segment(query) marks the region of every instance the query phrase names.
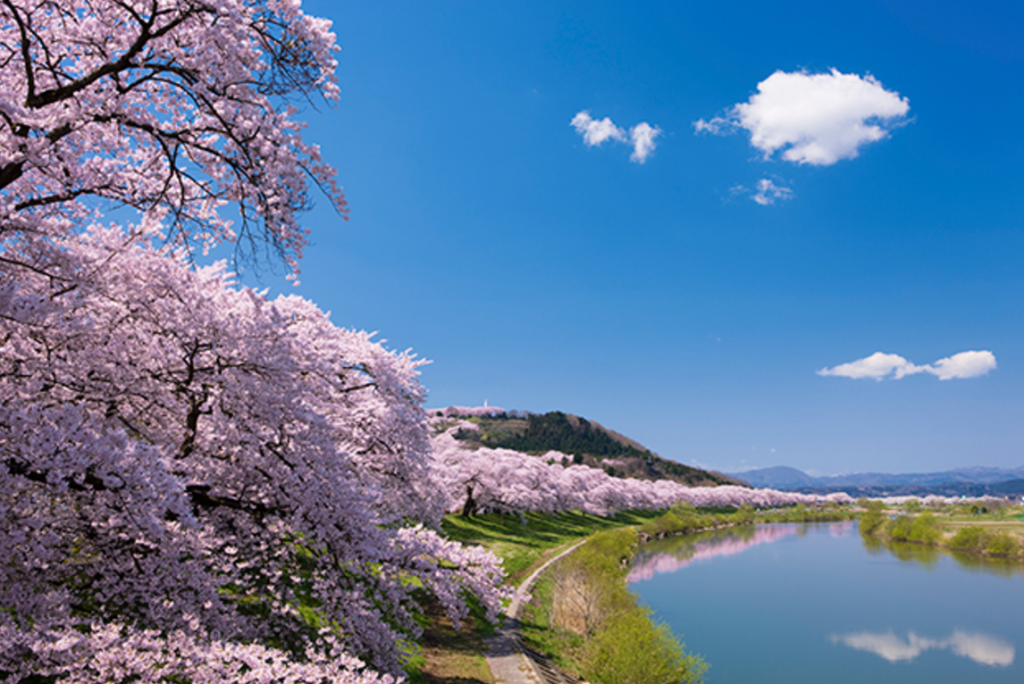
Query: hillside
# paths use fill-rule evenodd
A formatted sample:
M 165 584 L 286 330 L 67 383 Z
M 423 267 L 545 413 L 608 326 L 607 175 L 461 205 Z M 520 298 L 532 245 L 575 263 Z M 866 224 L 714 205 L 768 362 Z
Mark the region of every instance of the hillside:
M 613 477 L 630 477 L 647 480 L 669 479 L 689 486 L 712 486 L 726 484 L 744 484 L 723 474 L 692 467 L 659 456 L 635 441 L 597 423 L 578 416 L 557 411 L 544 414 L 508 412 L 497 409 L 486 415 L 459 415 L 479 426 L 476 430 L 459 430 L 454 437 L 470 447 L 504 448 L 539 455 L 553 450 L 572 455 L 575 463 L 603 469 Z

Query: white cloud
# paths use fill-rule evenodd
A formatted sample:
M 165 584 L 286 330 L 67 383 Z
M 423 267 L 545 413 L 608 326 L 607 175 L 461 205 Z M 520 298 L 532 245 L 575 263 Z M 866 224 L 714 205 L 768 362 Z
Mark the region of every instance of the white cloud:
M 587 111 L 581 111 L 572 119 L 571 124 L 583 137 L 585 144 L 589 146 L 598 146 L 609 139 L 625 142 L 627 140 L 625 131 L 614 124 L 611 119 L 607 117 L 601 120 L 594 120 Z
M 1013 645 L 993 636 L 956 630 L 948 639 L 934 639 L 919 636 L 909 631 L 906 641 L 890 631 L 885 633 L 862 632 L 831 636 L 833 643 L 841 644 L 857 650 L 873 653 L 890 662 L 912 661 L 925 651 L 949 649 L 958 656 L 968 658 L 983 665 L 1007 667 L 1015 661 L 1015 649 Z
M 985 375 L 997 368 L 996 358 L 991 351 L 966 351 L 937 361 L 933 364 L 919 366 L 896 354 L 877 352 L 865 358 L 817 371 L 817 375 L 843 377 L 856 379 L 869 378 L 879 381 L 886 378 L 900 379 L 908 375 L 927 373 L 934 375 L 942 380 L 975 378 Z
M 633 153 L 630 157 L 632 161 L 643 164 L 649 155 L 654 150 L 656 145 L 655 140 L 662 132 L 659 128 L 650 126 L 645 121 L 633 127 L 630 131 L 630 139 L 634 147 Z
M 938 360 L 928 372 L 935 374 L 941 380 L 972 378 L 984 375 L 997 368 L 995 356 L 989 351 L 968 351 Z
M 588 111 L 581 111 L 574 116 L 570 123 L 583 138 L 584 142 L 587 146 L 598 146 L 608 140 L 629 144 L 633 146 L 633 152 L 630 158 L 633 162 L 643 164 L 656 147 L 656 139 L 662 132 L 660 128 L 641 122 L 627 131 L 615 125 L 609 117 L 599 120 L 593 119 Z
M 768 158 L 781 149 L 782 158 L 795 163 L 825 166 L 856 157 L 862 145 L 886 138 L 890 129 L 903 122 L 909 110 L 908 99 L 893 91 L 888 91 L 871 75 L 844 74 L 833 68 L 829 73 L 786 72 L 777 71 L 759 84 L 757 93 L 727 110 L 725 116 L 693 122 L 697 133 L 726 134 L 741 128 L 749 132 L 751 144 Z
M 771 180 L 766 178 L 758 181 L 757 186 L 757 192 L 751 195 L 751 199 L 758 204 L 764 206 L 772 205 L 778 200 L 787 200 L 792 198 L 793 194 L 792 188 L 778 186 Z
M 834 376 L 858 379 L 869 378 L 880 380 L 894 373 L 897 380 L 907 375 L 921 372 L 923 369 L 911 363 L 900 355 L 877 352 L 868 357 L 836 366 L 832 368 L 824 368 L 816 372 L 822 376 Z

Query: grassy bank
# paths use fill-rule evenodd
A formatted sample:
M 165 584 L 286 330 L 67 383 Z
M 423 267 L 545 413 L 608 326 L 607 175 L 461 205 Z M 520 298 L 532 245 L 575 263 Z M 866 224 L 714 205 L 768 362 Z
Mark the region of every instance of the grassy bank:
M 816 507 L 799 506 L 771 511 L 756 511 L 748 506 L 738 509 L 699 510 L 687 505 L 681 505 L 629 528 L 597 533 L 581 548 L 556 564 L 542 575 L 532 591 L 533 599 L 524 611 L 521 622 L 524 641 L 532 648 L 546 654 L 564 670 L 600 684 L 678 682 L 701 682 L 705 666 L 699 657 L 686 654 L 683 645 L 672 634 L 668 627 L 653 620 L 650 613 L 625 586 L 630 562 L 640 544 L 648 540 L 737 526 L 771 522 L 829 522 L 847 520 L 855 516 L 851 508 L 832 505 Z
M 878 502 L 867 503 L 859 527 L 862 535 L 883 540 L 912 543 L 957 552 L 1024 562 L 1024 506 L 1003 506 L 992 509 L 976 507 L 971 511 L 968 504 L 925 511 L 920 506 L 897 509 L 888 509 Z
M 635 526 L 597 533 L 580 548 L 545 572 L 534 588 L 534 597 L 521 617 L 521 633 L 527 645 L 546 654 L 564 670 L 598 684 L 660 684 L 665 682 L 695 684 L 702 681 L 706 666 L 700 657 L 685 652 L 685 647 L 665 624 L 653 621 L 649 608 L 641 605 L 626 584 L 630 559 L 643 536 Z
M 444 519 L 444 532 L 453 540 L 486 547 L 503 559 L 509 583 L 517 587 L 534 569 L 572 543 L 592 535 L 596 538 L 545 573 L 534 587 L 532 600 L 522 619 L 523 637 L 532 648 L 547 654 L 566 671 L 588 675 L 593 682 L 633 681 L 601 674 L 597 668 L 607 672 L 642 670 L 641 664 L 630 662 L 630 657 L 659 653 L 658 661 L 669 664 L 669 670 L 653 670 L 656 677 L 668 673 L 675 662 L 679 681 L 698 681 L 682 677 L 687 673 L 699 677 L 700 660 L 688 658 L 667 628 L 651 622 L 649 614 L 626 589 L 625 579 L 629 562 L 638 544 L 649 539 L 740 525 L 773 522 L 843 521 L 852 517 L 851 509 L 833 506 L 815 507 L 800 506 L 770 511 L 756 511 L 750 508 L 711 510 L 681 506 L 669 511 L 630 511 L 607 517 L 578 513 L 509 515 L 487 514 L 465 518 L 451 514 Z M 479 615 L 471 616 L 461 630 L 455 630 L 440 611 L 428 610 L 424 617 L 425 632 L 420 644 L 421 652 L 410 671 L 413 684 L 489 684 L 493 681 L 483 658 L 483 638 L 493 630 Z M 607 618 L 592 623 L 580 634 L 557 624 L 552 618 L 557 568 L 578 567 L 579 562 L 597 572 L 589 584 L 599 588 Z
M 444 531 L 449 538 L 460 542 L 484 546 L 503 559 L 509 583 L 516 587 L 532 570 L 566 546 L 597 531 L 639 525 L 657 517 L 660 512 L 636 511 L 605 517 L 572 512 L 557 514 L 528 513 L 521 517 L 517 515 L 484 514 L 466 518 L 456 515 L 448 515 L 443 522 Z M 420 641 L 420 652 L 409 667 L 411 684 L 490 684 L 494 681 L 482 654 L 484 650 L 483 638 L 494 631 L 479 613 L 470 616 L 461 629 L 456 630 L 444 614 L 434 606 L 429 606 L 423 617 L 424 633 Z
M 608 518 L 576 512 L 569 512 L 554 514 L 528 513 L 523 516 L 491 514 L 480 515 L 469 518 L 453 515 L 446 516 L 443 525 L 445 533 L 452 540 L 484 546 L 502 558 L 509 583 L 516 587 L 538 565 L 556 553 L 558 549 L 598 531 L 643 524 L 659 517 L 662 511 L 626 511 Z

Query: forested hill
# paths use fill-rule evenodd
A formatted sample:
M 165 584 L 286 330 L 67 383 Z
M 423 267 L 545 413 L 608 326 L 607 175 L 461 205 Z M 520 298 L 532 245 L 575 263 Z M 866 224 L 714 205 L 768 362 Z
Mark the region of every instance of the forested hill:
M 689 485 L 743 484 L 723 474 L 692 467 L 660 457 L 636 442 L 593 421 L 558 411 L 544 414 L 504 413 L 499 411 L 491 415 L 461 416 L 479 426 L 478 430 L 461 429 L 454 435 L 469 446 L 485 446 L 493 448 L 504 448 L 535 454 L 557 451 L 572 455 L 574 462 L 604 469 L 609 475 L 652 480 L 668 479 Z

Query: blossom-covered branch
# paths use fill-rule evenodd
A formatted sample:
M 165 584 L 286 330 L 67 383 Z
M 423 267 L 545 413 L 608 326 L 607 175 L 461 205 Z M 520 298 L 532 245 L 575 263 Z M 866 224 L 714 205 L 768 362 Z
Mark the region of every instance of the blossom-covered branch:
M 0 10 L 0 237 L 30 240 L 68 234 L 93 217 L 94 199 L 132 208 L 153 219 L 167 219 L 163 226 L 177 244 L 211 245 L 222 240 L 235 240 L 242 256 L 255 257 L 266 248 L 280 255 L 294 272 L 307 238 L 296 217 L 308 204 L 307 187 L 312 180 L 344 214 L 345 202 L 333 170 L 323 162 L 317 147 L 303 143 L 289 98 L 319 95 L 336 100 L 334 38 L 328 21 L 304 15 L 297 2 L 286 0 L 66 0 L 44 3 L 3 0 Z M 234 224 L 220 212 L 227 203 L 234 206 L 240 221 Z
M 215 633 L 230 642 L 274 641 L 301 650 L 321 646 L 320 628 L 333 635 L 344 649 L 389 672 L 400 669 L 401 642 L 418 633 L 409 579 L 414 576 L 440 599 L 455 621 L 466 614 L 465 593 L 475 593 L 492 612 L 500 606 L 502 573 L 494 555 L 441 539 L 432 530 L 403 524 L 438 525 L 444 504 L 434 497 L 418 358 L 385 349 L 367 334 L 339 329 L 313 304 L 293 295 L 270 300 L 251 290 L 234 286 L 223 265 L 195 269 L 183 254 L 156 248 L 119 230 L 97 228 L 54 241 L 65 257 L 60 273 L 78 284 L 74 291 L 55 297 L 62 285 L 45 276 L 7 271 L 0 273 L 0 553 L 0 624 L 15 632 L 30 628 L 41 638 L 73 628 L 84 614 L 103 625 L 134 618 L 134 629 L 179 630 L 202 641 Z

